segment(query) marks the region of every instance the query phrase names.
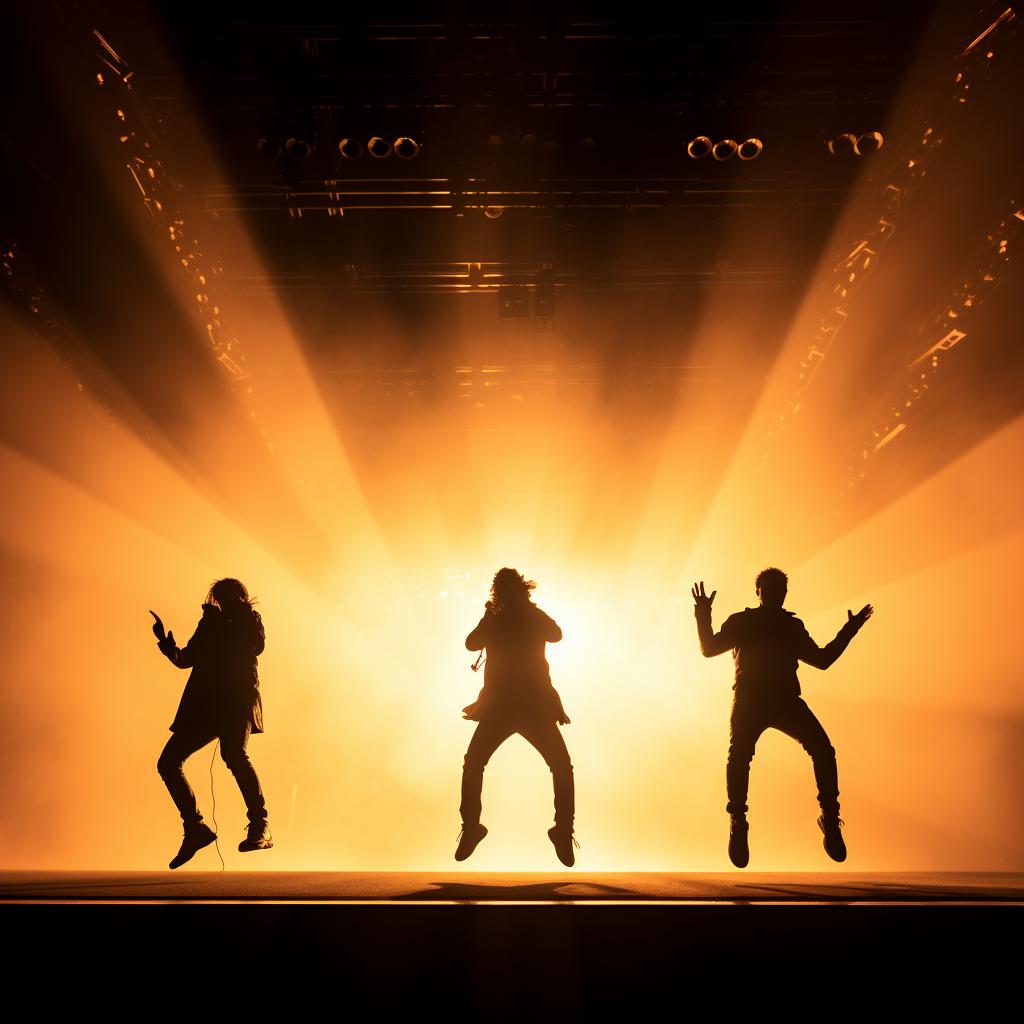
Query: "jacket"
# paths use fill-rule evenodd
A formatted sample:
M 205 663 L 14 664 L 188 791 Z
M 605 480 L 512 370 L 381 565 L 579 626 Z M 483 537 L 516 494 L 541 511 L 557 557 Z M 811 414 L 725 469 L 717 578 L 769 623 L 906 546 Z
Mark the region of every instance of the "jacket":
M 798 662 L 802 661 L 820 669 L 826 669 L 838 659 L 860 627 L 854 622 L 848 622 L 830 643 L 821 648 L 812 640 L 801 620 L 785 609 L 762 606 L 746 609 L 729 617 L 718 633 L 714 632 L 709 611 L 703 614 L 697 605 L 695 611 L 701 652 L 706 657 L 713 657 L 731 648 L 734 658 L 736 699 L 767 700 L 794 698 L 801 694 L 797 673 Z
M 562 632 L 557 623 L 529 600 L 519 605 L 505 607 L 498 613 L 488 610 L 466 640 L 466 648 L 471 651 L 485 650 L 484 683 L 476 702 L 463 709 L 463 718 L 477 721 L 499 715 L 525 715 L 549 718 L 561 724 L 570 723 L 559 696 L 551 684 L 549 668 L 545 655 L 545 643 L 561 641 Z
M 230 618 L 214 604 L 204 604 L 202 617 L 193 635 L 184 648 L 178 648 L 172 639 L 166 638 L 158 643 L 160 649 L 179 669 L 192 668 L 170 731 L 201 730 L 217 734 L 220 729 L 233 727 L 248 721 L 253 733 L 263 733 L 262 707 L 256 661 L 265 648 L 265 632 L 260 614 L 246 605 Z

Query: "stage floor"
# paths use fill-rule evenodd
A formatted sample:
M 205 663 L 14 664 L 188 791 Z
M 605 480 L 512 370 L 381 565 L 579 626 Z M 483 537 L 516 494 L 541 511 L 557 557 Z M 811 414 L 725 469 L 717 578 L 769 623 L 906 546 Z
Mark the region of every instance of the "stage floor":
M 103 902 L 191 903 L 488 904 L 714 904 L 731 905 L 828 904 L 909 905 L 970 904 L 1024 905 L 1024 873 L 864 873 L 842 872 L 804 873 L 587 873 L 359 872 L 206 872 L 22 871 L 0 871 L 0 902 L 92 903 Z

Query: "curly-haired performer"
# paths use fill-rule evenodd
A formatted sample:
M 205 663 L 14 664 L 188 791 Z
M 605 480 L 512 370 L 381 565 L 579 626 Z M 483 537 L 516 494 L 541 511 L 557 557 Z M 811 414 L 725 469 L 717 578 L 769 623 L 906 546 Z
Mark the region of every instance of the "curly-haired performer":
M 161 619 L 152 612 L 159 650 L 177 667 L 193 669 L 182 696 L 175 719 L 170 727 L 172 733 L 158 761 L 158 770 L 184 821 L 184 838 L 179 851 L 169 865 L 173 870 L 190 860 L 196 852 L 216 841 L 216 835 L 203 821 L 192 790 L 183 772 L 183 761 L 213 740 L 220 739 L 221 755 L 236 779 L 246 804 L 249 822 L 247 836 L 238 847 L 240 852 L 268 849 L 274 845 L 267 824 L 267 814 L 259 780 L 246 752 L 249 734 L 263 732 L 262 711 L 256 659 L 264 651 L 265 637 L 261 616 L 253 607 L 245 587 L 238 579 L 224 578 L 212 584 L 197 629 L 185 648 L 178 649 L 171 631 L 165 635 Z
M 532 602 L 530 595 L 536 585 L 514 569 L 505 567 L 496 572 L 483 618 L 465 641 L 469 651 L 486 651 L 485 682 L 477 701 L 464 709 L 463 718 L 478 722 L 464 761 L 461 812 L 463 824 L 455 857 L 458 862 L 468 858 L 488 832 L 480 822 L 483 773 L 490 756 L 509 737 L 518 732 L 541 753 L 553 774 L 555 825 L 547 832 L 561 862 L 569 867 L 575 863 L 573 830 L 574 810 L 574 779 L 572 765 L 558 725 L 570 724 L 556 691 L 552 688 L 544 644 L 561 640 L 562 632 L 558 625 Z
M 768 568 L 758 575 L 754 584 L 760 605 L 730 616 L 716 635 L 711 622 L 711 606 L 716 593 L 706 596 L 703 581 L 692 589 L 701 652 L 708 659 L 732 649 L 735 663 L 734 701 L 730 723 L 730 745 L 727 766 L 728 811 L 731 817 L 729 856 L 735 867 L 744 868 L 749 862 L 747 808 L 749 769 L 758 738 L 767 728 L 775 728 L 799 741 L 812 758 L 821 812 L 817 822 L 824 835 L 824 849 L 833 860 L 842 862 L 847 856 L 839 811 L 836 757 L 826 732 L 801 697 L 797 669 L 799 660 L 823 670 L 835 662 L 874 611 L 869 604 L 856 614 L 848 610 L 848 620 L 833 641 L 819 649 L 800 620 L 783 608 L 789 578 L 778 568 Z

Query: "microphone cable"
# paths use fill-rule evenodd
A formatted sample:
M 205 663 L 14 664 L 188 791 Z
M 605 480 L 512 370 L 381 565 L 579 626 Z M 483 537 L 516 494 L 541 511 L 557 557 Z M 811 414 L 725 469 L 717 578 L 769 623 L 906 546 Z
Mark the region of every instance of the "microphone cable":
M 212 818 L 215 834 L 219 835 L 219 829 L 216 818 L 216 801 L 214 783 L 213 769 L 220 742 L 219 737 L 213 750 L 210 765 L 210 782 L 212 806 L 211 818 Z M 225 872 L 225 863 L 219 847 L 219 838 L 215 838 L 215 846 L 221 865 L 220 873 Z

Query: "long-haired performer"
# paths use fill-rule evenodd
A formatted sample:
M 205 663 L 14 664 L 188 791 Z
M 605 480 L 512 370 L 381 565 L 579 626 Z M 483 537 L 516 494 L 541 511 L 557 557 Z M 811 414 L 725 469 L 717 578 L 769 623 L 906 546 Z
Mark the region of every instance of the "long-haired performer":
M 187 646 L 178 649 L 171 631 L 165 635 L 163 624 L 155 612 L 153 629 L 160 650 L 178 669 L 193 668 L 171 727 L 172 733 L 158 761 L 158 770 L 184 822 L 184 840 L 169 867 L 175 869 L 190 860 L 197 851 L 215 842 L 216 834 L 204 823 L 191 788 L 182 770 L 185 759 L 215 739 L 219 739 L 221 756 L 233 774 L 246 803 L 249 824 L 246 838 L 238 847 L 240 852 L 268 849 L 273 846 L 260 782 L 245 750 L 251 733 L 263 733 L 262 708 L 256 662 L 265 645 L 264 626 L 244 586 L 238 579 L 226 578 L 213 582 L 202 610 L 202 618 Z
M 558 625 L 530 600 L 535 584 L 510 567 L 496 572 L 483 618 L 465 641 L 468 651 L 486 651 L 484 686 L 476 702 L 464 709 L 463 717 L 478 723 L 464 760 L 461 811 L 463 825 L 454 859 L 461 862 L 470 856 L 488 831 L 480 822 L 483 773 L 490 756 L 509 737 L 517 732 L 539 751 L 553 774 L 555 825 L 547 833 L 561 862 L 569 867 L 575 863 L 573 830 L 574 812 L 574 779 L 572 765 L 558 725 L 570 724 L 557 693 L 552 687 L 544 644 L 561 640 L 562 632 Z
M 731 817 L 729 856 L 735 866 L 742 869 L 749 862 L 747 808 L 749 769 L 758 738 L 767 728 L 774 728 L 799 741 L 812 758 L 821 814 L 817 822 L 824 836 L 824 849 L 833 860 L 843 862 L 847 855 L 839 812 L 836 754 L 823 727 L 802 699 L 797 674 L 798 660 L 823 670 L 835 662 L 874 611 L 869 604 L 855 614 L 848 610 L 848 619 L 835 638 L 822 649 L 817 646 L 800 620 L 783 607 L 788 587 L 788 576 L 777 568 L 767 568 L 758 575 L 754 584 L 760 604 L 728 617 L 717 635 L 712 628 L 712 604 L 716 592 L 706 596 L 703 581 L 692 588 L 701 654 L 710 658 L 732 649 L 735 663 L 734 701 L 730 723 L 730 743 L 727 766 L 728 811 Z

